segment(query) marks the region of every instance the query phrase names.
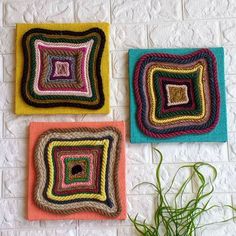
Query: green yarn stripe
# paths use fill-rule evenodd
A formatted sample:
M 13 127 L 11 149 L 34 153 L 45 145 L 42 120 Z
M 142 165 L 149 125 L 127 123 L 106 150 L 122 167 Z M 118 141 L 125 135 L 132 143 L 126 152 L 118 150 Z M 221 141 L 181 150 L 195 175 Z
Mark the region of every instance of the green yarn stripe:
M 89 181 L 90 171 L 90 163 L 89 159 L 85 157 L 80 157 L 82 158 L 77 159 L 79 158 L 67 158 L 64 160 L 65 166 L 65 183 L 68 184 L 74 183 L 77 182 L 85 182 Z M 77 160 L 86 161 L 86 177 L 84 178 L 75 178 L 71 180 L 70 180 L 69 176 L 71 175 L 70 172 L 70 170 L 68 166 L 69 162 L 74 161 L 79 161 Z
M 201 100 L 198 86 L 201 79 L 199 75 L 199 72 L 190 73 L 186 74 L 187 73 L 179 74 L 181 73 L 161 72 L 159 71 L 154 73 L 153 77 L 154 83 L 154 87 L 155 97 L 157 98 L 156 102 L 157 106 L 155 112 L 156 117 L 159 119 L 173 118 L 177 116 L 190 115 L 200 115 L 202 111 L 202 104 Z M 196 107 L 193 111 L 183 110 L 173 112 L 163 113 L 161 112 L 162 104 L 162 99 L 160 89 L 161 89 L 158 84 L 158 81 L 159 77 L 173 78 L 180 79 L 191 79 L 193 83 L 193 88 L 194 100 L 193 102 L 195 103 Z

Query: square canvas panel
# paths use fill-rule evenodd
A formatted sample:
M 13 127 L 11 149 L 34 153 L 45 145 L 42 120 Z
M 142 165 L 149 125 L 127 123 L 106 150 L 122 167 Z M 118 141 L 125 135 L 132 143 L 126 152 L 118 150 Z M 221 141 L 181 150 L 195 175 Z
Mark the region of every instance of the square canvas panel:
M 130 134 L 132 143 L 149 143 L 172 142 L 223 142 L 227 141 L 227 130 L 226 107 L 225 91 L 224 70 L 224 48 L 211 48 L 209 49 L 133 49 L 129 50 L 129 70 L 130 92 Z
M 126 219 L 126 213 L 125 156 L 125 127 L 124 122 L 90 122 L 82 123 L 36 122 L 32 122 L 29 128 L 29 145 L 28 156 L 29 160 L 28 171 L 28 183 L 27 216 L 27 220 L 52 220 L 75 219 L 98 220 L 111 220 Z
M 109 23 L 77 23 L 75 24 L 17 24 L 16 37 L 16 77 L 15 100 L 15 114 L 75 114 L 98 113 L 109 113 Z

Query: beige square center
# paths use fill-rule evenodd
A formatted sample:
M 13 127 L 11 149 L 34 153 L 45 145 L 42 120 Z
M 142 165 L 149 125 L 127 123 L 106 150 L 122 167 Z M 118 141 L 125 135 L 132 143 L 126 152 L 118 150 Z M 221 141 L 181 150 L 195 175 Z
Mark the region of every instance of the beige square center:
M 177 105 L 186 104 L 189 102 L 188 91 L 188 87 L 185 85 L 180 85 L 168 84 L 166 85 L 167 95 L 168 102 L 167 105 L 169 106 L 173 106 Z

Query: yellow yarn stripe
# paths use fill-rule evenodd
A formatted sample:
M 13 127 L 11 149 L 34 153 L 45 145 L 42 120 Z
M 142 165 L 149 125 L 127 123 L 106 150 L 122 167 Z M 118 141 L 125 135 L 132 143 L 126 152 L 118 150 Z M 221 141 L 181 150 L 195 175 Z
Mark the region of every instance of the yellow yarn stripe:
M 69 196 L 56 196 L 52 193 L 54 178 L 53 163 L 52 158 L 49 158 L 48 162 L 49 166 L 49 183 L 48 188 L 46 193 L 49 198 L 53 200 L 60 201 L 72 200 L 80 198 L 90 198 L 102 201 L 106 201 L 105 183 L 106 169 L 108 154 L 109 140 L 105 139 L 101 141 L 93 141 L 89 140 L 79 141 L 55 141 L 50 143 L 48 147 L 48 157 L 52 157 L 52 151 L 53 147 L 58 146 L 82 146 L 87 145 L 98 146 L 102 145 L 104 146 L 102 162 L 101 173 L 101 194 L 91 194 L 87 193 L 73 194 Z
M 162 124 L 166 124 L 173 121 L 177 121 L 182 120 L 180 121 L 186 120 L 184 121 L 198 120 L 204 118 L 206 114 L 206 106 L 204 90 L 203 83 L 203 73 L 204 67 L 200 64 L 196 64 L 196 66 L 192 69 L 176 69 L 166 68 L 159 66 L 155 65 L 153 66 L 148 70 L 147 87 L 149 90 L 148 94 L 150 94 L 151 106 L 150 105 L 151 122 L 155 125 Z M 156 98 L 154 94 L 153 78 L 153 74 L 157 71 L 166 72 L 186 74 L 191 73 L 198 72 L 196 71 L 200 70 L 200 74 L 199 75 L 200 81 L 199 85 L 200 93 L 202 104 L 202 112 L 199 116 L 194 115 L 190 116 L 185 116 L 170 118 L 160 119 L 156 118 L 155 114 L 156 102 Z

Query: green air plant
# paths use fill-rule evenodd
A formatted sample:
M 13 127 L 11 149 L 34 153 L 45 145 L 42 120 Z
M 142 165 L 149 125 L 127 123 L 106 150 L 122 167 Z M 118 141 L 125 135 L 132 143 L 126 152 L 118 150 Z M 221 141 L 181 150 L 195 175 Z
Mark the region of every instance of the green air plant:
M 151 185 L 155 190 L 157 201 L 157 205 L 154 214 L 153 224 L 138 220 L 138 213 L 133 219 L 129 214 L 129 218 L 140 235 L 151 236 L 191 236 L 196 235 L 196 230 L 210 224 L 200 225 L 200 219 L 203 214 L 214 208 L 221 207 L 219 206 L 210 204 L 212 194 L 214 190 L 213 183 L 217 176 L 217 171 L 214 166 L 203 162 L 199 162 L 187 165 L 184 165 L 178 169 L 173 178 L 170 187 L 163 189 L 160 178 L 160 171 L 163 158 L 162 153 L 156 149 L 154 150 L 159 153 L 160 159 L 156 171 L 156 184 L 147 182 L 141 183 Z M 186 168 L 190 169 L 190 176 L 185 179 L 175 195 L 174 193 L 174 199 L 170 200 L 167 196 L 172 188 L 177 175 L 181 170 Z M 187 201 L 183 199 L 183 195 L 185 192 L 186 188 L 192 180 L 197 181 L 196 190 L 191 200 Z M 210 176 L 206 176 L 202 171 L 207 168 L 207 173 L 211 173 Z M 220 222 L 224 222 L 234 219 L 232 218 L 220 221 Z M 227 205 L 226 207 L 233 209 L 233 207 Z

